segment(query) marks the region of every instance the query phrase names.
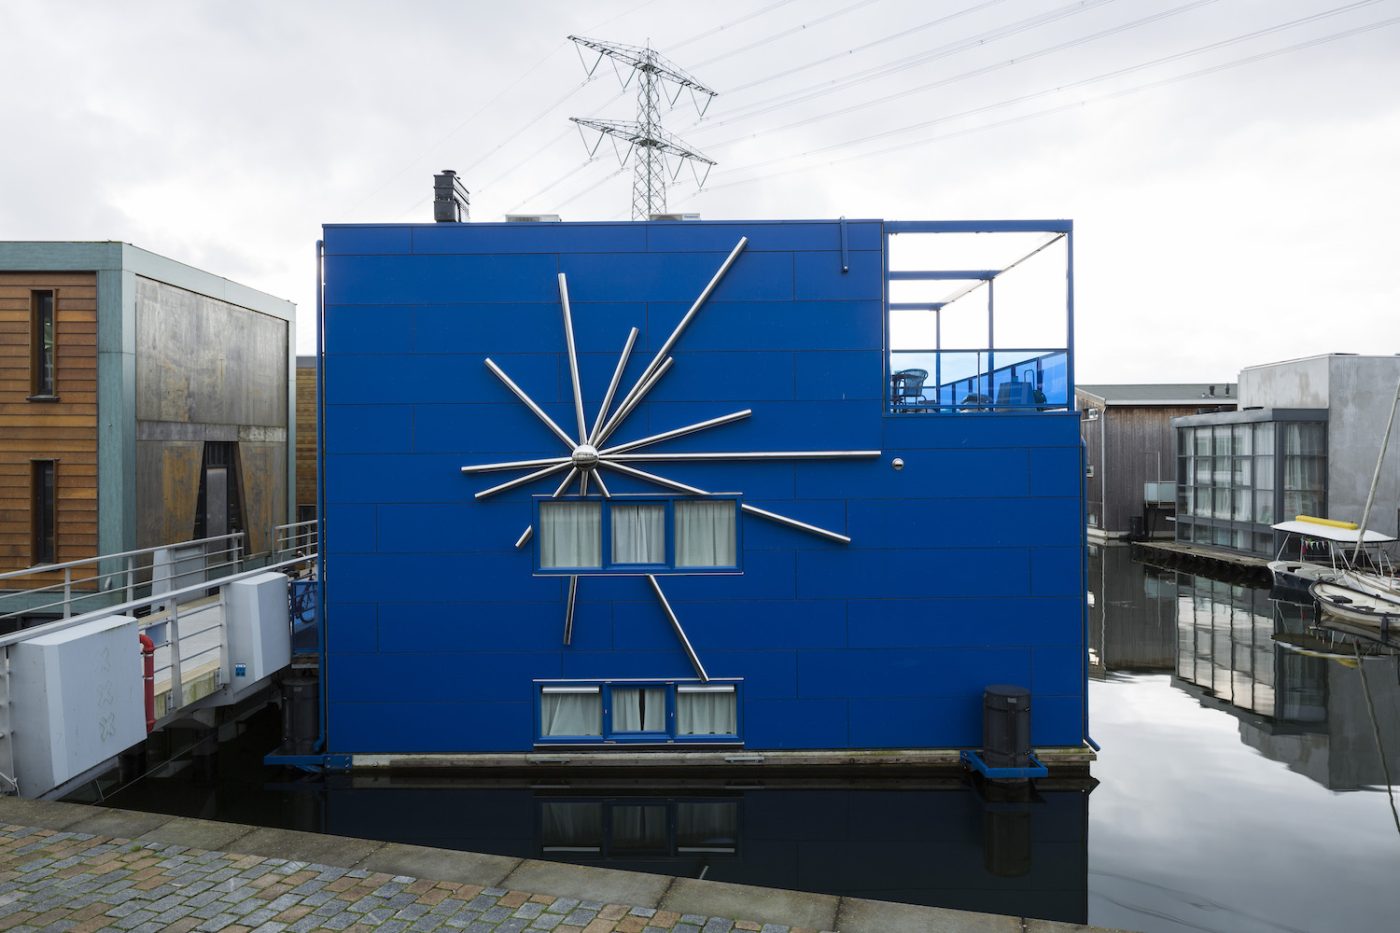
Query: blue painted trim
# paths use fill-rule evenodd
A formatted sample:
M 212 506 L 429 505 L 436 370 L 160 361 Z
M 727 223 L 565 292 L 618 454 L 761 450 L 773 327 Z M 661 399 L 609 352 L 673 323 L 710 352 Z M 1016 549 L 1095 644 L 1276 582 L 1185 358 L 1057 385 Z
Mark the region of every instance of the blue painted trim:
M 889 272 L 888 279 L 892 281 L 967 281 L 974 280 L 991 281 L 1004 270 L 910 270 Z
M 951 221 L 885 221 L 885 228 L 888 233 L 968 233 L 1027 232 L 1070 233 L 1074 222 L 1067 219 L 1044 219 L 1040 220 L 973 220 Z
M 940 310 L 945 306 L 945 302 L 920 303 L 922 302 L 895 302 L 888 305 L 888 310 L 921 310 L 936 311 Z
M 988 766 L 977 751 L 963 750 L 960 754 L 960 759 L 964 766 L 970 768 L 991 780 L 1000 780 L 1042 778 L 1048 775 L 1048 768 L 1032 753 L 1028 756 L 1035 766 L 1023 768 L 1000 768 Z
M 324 459 L 326 447 L 325 436 L 325 373 L 324 240 L 317 239 L 316 244 L 316 346 L 317 518 L 317 581 L 326 581 L 325 562 L 326 547 L 325 526 L 325 494 Z M 319 704 L 319 732 L 315 748 L 324 752 L 328 742 L 328 676 L 329 672 L 325 598 L 326 586 L 316 586 L 316 619 L 319 656 L 318 684 Z M 295 488 L 291 491 L 294 499 Z
M 1074 264 L 1073 233 L 1067 231 L 1066 244 L 1067 305 L 1066 312 L 1067 330 L 1066 345 L 1068 349 L 1066 361 L 1066 392 L 1071 404 L 1075 398 L 1075 391 L 1074 352 L 1073 354 L 1075 332 L 1074 327 Z
M 347 771 L 352 767 L 352 756 L 345 754 L 281 755 L 274 752 L 264 756 L 263 762 L 265 766 L 280 766 L 293 767 L 314 774 Z
M 841 270 L 842 274 L 849 274 L 849 258 L 847 228 L 846 220 L 843 215 L 839 220 L 840 241 L 841 255 Z

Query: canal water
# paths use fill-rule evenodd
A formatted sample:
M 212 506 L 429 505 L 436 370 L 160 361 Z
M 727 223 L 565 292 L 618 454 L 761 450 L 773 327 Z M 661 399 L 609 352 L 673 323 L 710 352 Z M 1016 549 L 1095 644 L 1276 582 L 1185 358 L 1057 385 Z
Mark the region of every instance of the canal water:
M 1152 931 L 1380 931 L 1400 928 L 1400 824 L 1387 791 L 1400 773 L 1400 665 L 1386 647 L 1344 639 L 1318 626 L 1312 607 L 1271 600 L 1267 590 L 1144 566 L 1123 546 L 1090 549 L 1090 730 L 1103 749 L 1090 780 L 1042 781 L 1028 800 L 950 779 L 869 783 L 815 779 L 800 783 L 751 780 L 554 786 L 414 778 L 317 778 L 261 768 L 261 755 L 278 741 L 275 716 L 254 717 L 234 741 L 204 744 L 138 781 L 110 778 L 83 793 L 113 806 L 495 853 Z

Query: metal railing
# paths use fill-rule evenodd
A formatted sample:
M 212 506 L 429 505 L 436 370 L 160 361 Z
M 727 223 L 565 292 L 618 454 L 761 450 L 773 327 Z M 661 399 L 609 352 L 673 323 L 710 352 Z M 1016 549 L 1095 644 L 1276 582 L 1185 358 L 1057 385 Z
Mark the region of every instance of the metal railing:
M 14 778 L 14 712 L 10 692 L 10 667 L 13 647 L 37 636 L 47 635 L 113 615 L 138 616 L 138 629 L 154 642 L 156 654 L 153 684 L 169 683 L 165 688 L 154 692 L 165 697 L 163 708 L 154 712 L 157 727 L 177 715 L 181 708 L 230 682 L 227 638 L 225 634 L 225 587 L 230 583 L 274 570 L 294 576 L 309 573 L 315 562 L 314 537 L 314 522 L 279 526 L 278 549 L 271 560 L 256 567 L 235 570 L 215 579 L 202 578 L 183 586 L 147 588 L 147 593 L 113 602 L 137 587 L 133 583 L 103 594 L 109 602 L 50 622 L 0 635 L 0 794 L 19 789 Z M 72 563 L 84 565 L 111 559 L 128 560 L 159 549 L 144 549 Z M 187 699 L 187 687 L 192 677 L 202 681 L 210 689 Z M 219 543 L 242 535 L 228 535 L 182 545 Z M 70 609 L 84 593 L 67 602 Z M 25 571 L 5 577 L 18 577 L 34 571 Z M 132 643 L 133 654 L 141 648 Z M 211 665 L 210 655 L 218 660 Z M 128 574 L 125 568 L 116 574 Z
M 197 578 L 202 582 L 244 570 L 245 532 L 227 534 L 0 573 L 0 623 L 23 616 L 58 615 L 66 619 L 121 599 L 128 602 L 164 590 L 179 589 Z M 61 572 L 63 580 L 34 586 L 25 584 Z
M 281 560 L 296 554 L 314 554 L 318 548 L 318 520 L 312 519 L 304 521 L 276 526 L 274 530 L 274 559 Z

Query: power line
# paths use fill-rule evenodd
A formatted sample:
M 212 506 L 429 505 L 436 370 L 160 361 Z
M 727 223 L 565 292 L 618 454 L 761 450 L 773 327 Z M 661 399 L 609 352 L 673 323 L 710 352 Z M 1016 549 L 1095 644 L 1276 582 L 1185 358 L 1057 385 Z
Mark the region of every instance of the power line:
M 668 48 L 672 50 L 679 48 L 708 37 L 725 31 L 739 24 L 758 17 L 793 2 L 793 0 L 781 0 L 753 13 L 743 15 L 718 26 L 694 35 Z M 546 148 L 555 144 L 568 134 L 567 129 L 558 136 L 552 139 L 528 158 L 510 167 L 490 181 L 488 185 L 493 187 L 503 179 L 510 176 L 542 152 Z M 579 166 L 568 171 L 545 189 L 546 190 L 574 175 L 578 171 Z M 649 2 L 635 8 L 627 14 L 620 15 L 599 25 L 604 25 L 642 8 L 656 0 L 649 0 Z M 533 125 L 537 120 L 516 132 L 517 136 Z M 606 103 L 611 103 L 622 96 L 625 90 Z M 477 191 L 485 191 L 487 186 L 475 186 Z M 875 0 L 862 0 L 866 3 L 877 1 Z
M 568 46 L 568 41 L 562 41 L 513 80 L 501 88 L 492 98 L 433 143 L 419 151 L 412 161 L 395 172 L 381 184 L 354 204 L 350 210 L 354 211 L 410 170 L 418 166 L 424 156 L 430 151 L 439 149 L 469 124 L 500 100 L 560 51 Z M 652 4 L 658 0 L 645 1 L 590 28 L 597 29 L 631 15 Z M 428 198 L 421 198 L 409 211 L 414 210 Z
M 1218 0 L 1193 0 L 1181 6 L 1037 50 L 990 65 L 985 66 L 877 98 L 834 110 L 826 110 L 819 114 L 766 130 L 761 133 L 775 133 L 826 120 L 952 84 L 970 78 L 981 76 L 1147 25 L 1218 2 Z M 709 148 L 718 149 L 762 134 L 753 133 L 710 144 Z
M 774 10 L 794 2 L 794 0 L 779 0 L 752 13 L 737 18 L 726 23 L 690 37 L 668 47 L 670 52 L 706 38 L 719 34 L 738 24 L 760 17 Z
M 820 17 L 770 35 L 747 45 L 729 50 L 696 63 L 692 67 L 699 68 L 738 55 L 743 54 L 792 35 L 798 34 L 810 28 L 840 17 L 883 0 L 859 0 L 859 1 Z
M 789 105 L 819 98 L 828 94 L 882 78 L 1006 38 L 1076 15 L 1117 0 L 1079 0 L 1074 3 L 966 37 L 893 62 L 886 63 L 826 82 L 824 86 L 803 88 L 739 106 L 737 114 L 718 121 L 707 121 L 700 126 L 702 131 L 742 121 Z M 924 28 L 927 24 L 852 50 L 856 52 Z
M 729 89 L 726 93 L 737 94 L 757 86 L 855 55 L 879 46 L 981 11 L 1007 1 L 1005 0 L 981 0 L 981 2 L 923 23 L 819 59 L 786 69 Z
M 604 136 L 624 141 L 628 147 L 620 162 L 635 154 L 632 219 L 643 219 L 666 211 L 667 174 L 674 181 L 676 173 L 668 172 L 667 156 L 676 161 L 676 172 L 685 164 L 704 163 L 706 177 L 715 162 L 661 128 L 660 104 L 666 83 L 675 89 L 669 100 L 672 106 L 682 93 L 689 92 L 701 115 L 717 93 L 653 49 L 595 40 L 571 35 L 570 39 L 581 49 L 586 48 L 598 53 L 598 58 L 588 72 L 591 77 L 606 58 L 634 69 L 622 86 L 636 78 L 638 90 L 637 121 L 624 121 L 571 117 L 574 123 L 600 133 L 588 156 L 594 155 Z M 697 182 L 703 186 L 703 179 L 697 175 Z
M 1400 16 L 1387 19 L 1211 66 L 1191 72 L 1152 81 L 1089 98 L 956 131 L 830 160 L 826 163 L 782 170 L 753 177 L 710 185 L 706 190 L 714 190 L 745 185 L 785 175 L 814 170 L 850 161 L 854 161 L 918 146 L 987 131 L 1121 97 L 1240 67 L 1395 25 L 1400 24 Z M 926 123 L 811 151 L 803 155 L 854 145 L 876 138 L 927 126 Z M 1080 86 L 1101 77 L 1072 84 L 957 115 L 975 113 L 1049 93 Z M 1327 15 L 1360 6 L 1370 5 L 1381 0 L 1365 0 L 1355 5 L 1316 16 Z M 681 199 L 688 200 L 703 192 L 696 190 Z M 797 156 L 772 161 L 789 161 Z

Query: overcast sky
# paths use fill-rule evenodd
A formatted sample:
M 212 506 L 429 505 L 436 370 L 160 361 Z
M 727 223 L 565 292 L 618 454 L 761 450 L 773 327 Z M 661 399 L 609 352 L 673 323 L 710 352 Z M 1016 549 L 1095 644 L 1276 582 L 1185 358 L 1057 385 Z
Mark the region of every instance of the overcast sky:
M 431 221 L 431 174 L 454 167 L 473 193 L 473 220 L 498 220 L 506 212 L 560 212 L 566 220 L 626 219 L 632 186 L 606 142 L 591 163 L 568 116 L 635 119 L 635 100 L 605 64 L 590 83 L 567 33 L 655 47 L 720 93 L 701 122 L 684 96 L 664 125 L 719 163 L 701 194 L 691 182 L 671 191 L 670 208 L 718 218 L 870 217 L 892 219 L 1069 217 L 1075 220 L 1079 381 L 1230 381 L 1242 366 L 1327 351 L 1400 352 L 1400 0 L 752 0 L 483 3 L 256 0 L 194 2 L 1 0 L 0 239 L 124 240 L 297 302 L 299 351 L 314 349 L 314 245 L 322 223 Z

